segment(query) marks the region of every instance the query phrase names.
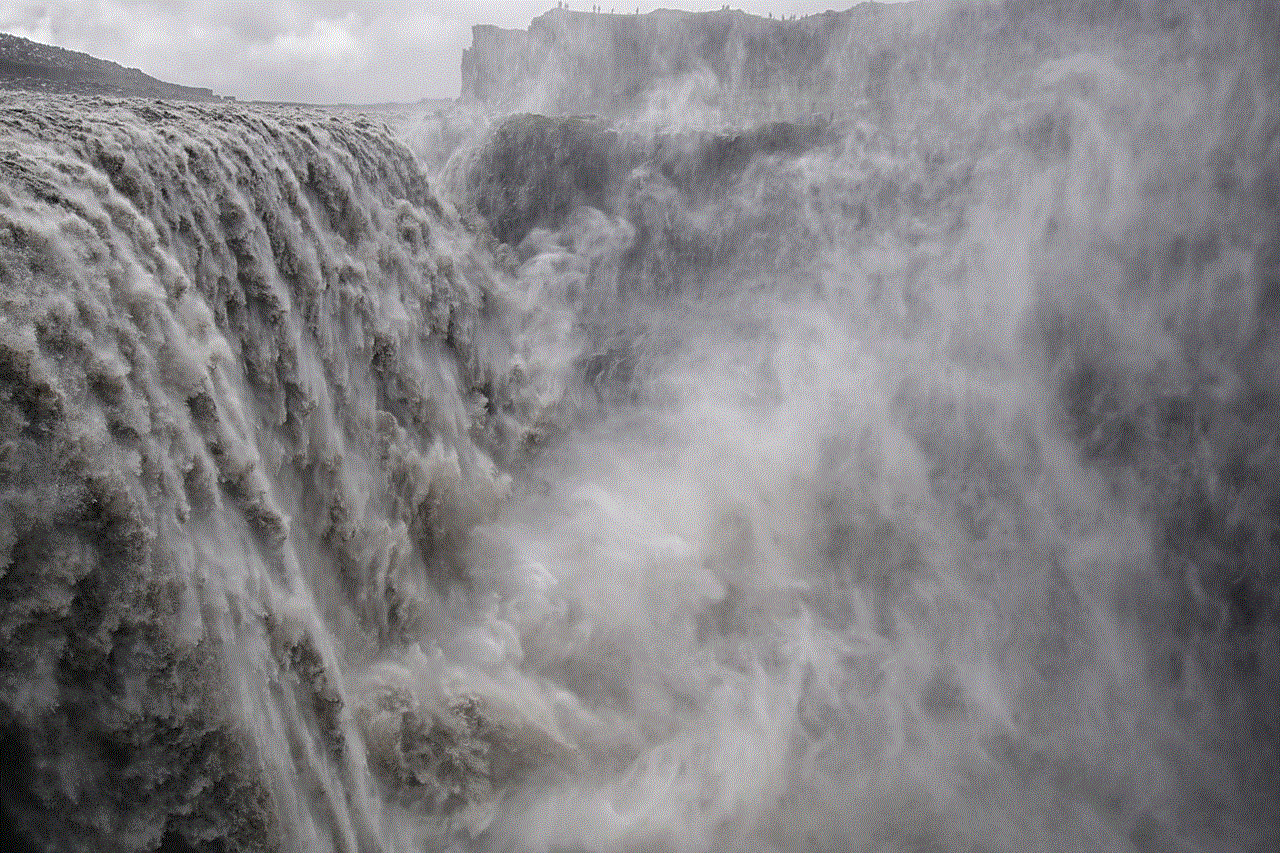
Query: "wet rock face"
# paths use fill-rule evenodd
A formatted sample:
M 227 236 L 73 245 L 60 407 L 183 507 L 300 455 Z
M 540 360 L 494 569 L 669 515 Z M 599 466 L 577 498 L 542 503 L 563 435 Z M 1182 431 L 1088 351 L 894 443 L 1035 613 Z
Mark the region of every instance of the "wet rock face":
M 607 122 L 599 119 L 519 115 L 503 120 L 471 163 L 465 177 L 467 195 L 500 241 L 516 246 L 534 227 L 557 228 L 575 207 L 582 204 L 606 210 L 637 157 L 625 150 L 623 141 Z
M 684 205 L 712 202 L 720 197 L 758 161 L 799 156 L 836 141 L 840 134 L 825 121 L 779 122 L 724 133 L 694 132 L 643 135 L 640 131 L 617 128 L 606 119 L 522 114 L 505 119 L 455 178 L 460 192 L 488 223 L 497 239 L 515 247 L 535 228 L 558 230 L 575 209 L 584 205 L 614 216 L 630 217 L 642 185 L 659 183 L 679 194 Z

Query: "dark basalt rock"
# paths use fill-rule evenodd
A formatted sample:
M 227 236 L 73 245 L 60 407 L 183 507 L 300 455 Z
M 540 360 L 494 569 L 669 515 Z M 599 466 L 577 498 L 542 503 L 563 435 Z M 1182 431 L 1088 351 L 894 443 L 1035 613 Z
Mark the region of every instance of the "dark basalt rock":
M 501 123 L 472 163 L 464 179 L 468 198 L 489 224 L 495 236 L 504 243 L 518 244 L 533 227 L 556 227 L 579 203 L 605 210 L 617 189 L 617 182 L 639 158 L 627 155 L 618 133 L 601 119 L 574 117 L 550 117 L 526 114 L 514 116 Z
M 551 117 L 524 113 L 504 120 L 491 134 L 488 141 L 450 177 L 461 197 L 480 213 L 500 241 L 517 246 L 533 228 L 557 229 L 579 205 L 587 205 L 614 216 L 627 217 L 635 192 L 628 182 L 637 168 L 644 171 L 644 180 L 666 182 L 686 202 L 695 203 L 722 195 L 757 159 L 772 156 L 797 156 L 833 142 L 839 134 L 823 117 L 809 122 L 778 122 L 726 133 L 695 132 L 647 137 L 619 128 L 598 117 Z

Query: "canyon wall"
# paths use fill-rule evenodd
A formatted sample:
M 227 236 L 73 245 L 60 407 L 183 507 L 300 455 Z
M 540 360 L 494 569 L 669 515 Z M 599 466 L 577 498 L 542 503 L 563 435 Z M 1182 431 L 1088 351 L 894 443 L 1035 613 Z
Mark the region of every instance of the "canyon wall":
M 674 83 L 684 98 L 750 117 L 785 117 L 814 112 L 839 112 L 860 102 L 882 110 L 892 101 L 931 84 L 949 86 L 968 79 L 978 88 L 1000 74 L 1025 72 L 1027 60 L 1115 39 L 1117 28 L 1123 39 L 1162 30 L 1190 32 L 1185 22 L 1196 17 L 1195 4 L 1177 2 L 1050 0 L 1024 3 L 862 3 L 848 9 L 786 19 L 757 16 L 733 9 L 696 14 L 664 9 L 644 14 L 607 14 L 554 9 L 535 19 L 524 32 L 480 24 L 473 28 L 473 42 L 462 58 L 462 98 L 502 106 L 549 112 L 615 114 L 641 112 L 662 105 Z

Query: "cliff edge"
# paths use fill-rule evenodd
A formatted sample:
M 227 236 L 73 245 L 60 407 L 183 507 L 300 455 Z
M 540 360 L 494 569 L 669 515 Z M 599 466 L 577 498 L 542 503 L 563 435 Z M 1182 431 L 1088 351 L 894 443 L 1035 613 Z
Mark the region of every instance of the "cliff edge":
M 1115 37 L 1142 38 L 1175 28 L 1196 15 L 1174 3 L 1154 3 L 1141 0 L 1035 0 L 975 4 L 920 1 L 891 4 L 864 2 L 843 11 L 829 11 L 804 17 L 764 18 L 728 8 L 702 14 L 663 9 L 644 14 L 607 14 L 554 9 L 533 20 L 527 30 L 507 30 L 488 25 L 473 26 L 473 46 L 462 55 L 462 99 L 500 107 L 547 112 L 619 115 L 693 102 L 754 120 L 783 119 L 811 113 L 836 112 L 858 100 L 880 111 L 933 81 L 949 86 L 968 80 L 979 86 L 1026 72 L 1025 56 L 1047 58 L 1064 44 L 1076 49 Z
M 566 110 L 585 109 L 608 113 L 620 112 L 643 100 L 655 81 L 709 73 L 717 85 L 732 92 L 803 90 L 818 95 L 839 89 L 850 81 L 830 61 L 847 41 L 850 12 L 833 12 L 785 21 L 759 17 L 735 10 L 689 13 L 664 9 L 641 15 L 590 13 L 555 8 L 534 20 L 526 32 L 485 25 L 473 27 L 473 45 L 462 58 L 462 96 L 476 101 Z

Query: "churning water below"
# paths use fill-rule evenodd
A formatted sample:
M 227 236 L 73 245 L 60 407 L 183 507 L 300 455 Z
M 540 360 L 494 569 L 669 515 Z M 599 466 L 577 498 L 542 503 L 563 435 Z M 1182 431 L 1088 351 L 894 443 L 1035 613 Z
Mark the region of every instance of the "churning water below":
M 0 708 L 5 812 L 20 843 L 47 850 L 1265 850 L 1277 843 L 1277 416 L 1274 341 L 1278 143 L 1274 53 L 1162 60 L 1114 50 L 1066 52 L 972 80 L 931 81 L 890 104 L 858 101 L 818 122 L 735 129 L 690 105 L 634 123 L 516 116 L 453 157 L 439 196 L 408 149 L 368 121 L 282 110 L 19 98 L 3 102 L 0 200 Z

